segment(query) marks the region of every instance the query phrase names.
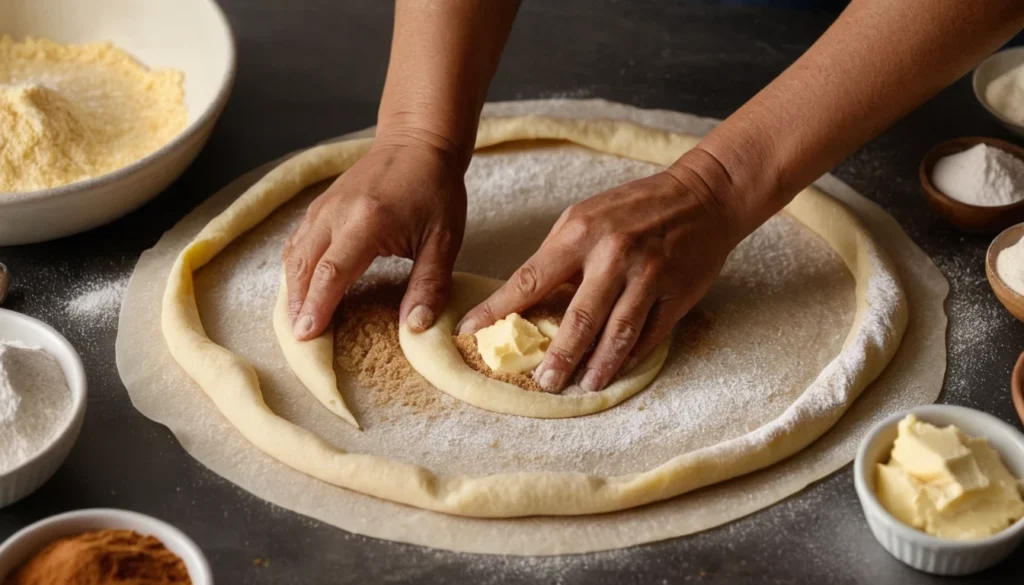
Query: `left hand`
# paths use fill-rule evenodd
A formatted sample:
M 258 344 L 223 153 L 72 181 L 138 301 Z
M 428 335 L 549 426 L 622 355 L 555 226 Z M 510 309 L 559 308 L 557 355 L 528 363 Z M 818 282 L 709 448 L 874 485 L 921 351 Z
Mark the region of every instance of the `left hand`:
M 701 174 L 681 161 L 668 170 L 619 186 L 567 208 L 538 250 L 498 291 L 463 317 L 459 333 L 474 332 L 513 312 L 521 312 L 540 301 L 559 285 L 574 280 L 581 282 L 564 316 L 558 334 L 548 348 L 545 358 L 532 375 L 543 389 L 552 393 L 563 389 L 588 349 L 598 340 L 580 383 L 585 390 L 597 391 L 606 387 L 624 364 L 627 370 L 643 359 L 668 336 L 677 322 L 707 293 L 730 251 L 742 236 L 722 203 L 725 193 L 715 192 Z

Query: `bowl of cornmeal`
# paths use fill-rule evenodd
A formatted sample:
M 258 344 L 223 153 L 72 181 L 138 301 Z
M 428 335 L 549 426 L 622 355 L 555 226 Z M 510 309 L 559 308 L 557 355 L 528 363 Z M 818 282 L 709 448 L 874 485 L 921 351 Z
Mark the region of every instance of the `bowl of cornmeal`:
M 235 51 L 232 33 L 224 14 L 214 0 L 176 0 L 172 2 L 140 2 L 136 0 L 6 0 L 0 3 L 0 150 L 0 246 L 41 242 L 81 232 L 115 220 L 154 198 L 180 176 L 204 146 L 229 96 L 235 73 Z

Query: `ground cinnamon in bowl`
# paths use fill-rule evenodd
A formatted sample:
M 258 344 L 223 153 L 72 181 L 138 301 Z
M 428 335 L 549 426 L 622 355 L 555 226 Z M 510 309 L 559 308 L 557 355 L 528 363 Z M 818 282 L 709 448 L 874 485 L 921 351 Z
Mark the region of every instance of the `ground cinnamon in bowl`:
M 157 538 L 127 530 L 102 530 L 61 538 L 53 541 L 5 579 L 3 585 L 192 585 L 185 563 Z

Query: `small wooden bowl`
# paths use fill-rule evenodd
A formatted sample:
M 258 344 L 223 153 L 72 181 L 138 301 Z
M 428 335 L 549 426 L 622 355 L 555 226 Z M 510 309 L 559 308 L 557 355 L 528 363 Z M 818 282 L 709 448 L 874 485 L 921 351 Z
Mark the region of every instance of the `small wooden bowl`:
M 1017 223 L 1024 222 L 1024 201 L 1004 206 L 989 207 L 972 205 L 955 200 L 943 193 L 934 186 L 931 179 L 932 170 L 939 159 L 968 149 L 981 143 L 998 148 L 1024 160 L 1024 149 L 1016 145 L 999 139 L 984 137 L 963 137 L 949 140 L 939 143 L 924 156 L 919 167 L 919 177 L 923 191 L 930 205 L 941 215 L 960 230 L 971 234 L 986 235 L 995 233 Z
M 985 262 L 987 278 L 992 289 L 996 296 L 1008 311 L 1024 323 L 1024 297 L 1009 287 L 998 274 L 996 267 L 997 257 L 1002 251 L 1018 242 L 1024 235 L 1024 224 L 1018 224 L 1006 229 L 994 238 L 987 251 Z
M 1011 394 L 1014 406 L 1019 417 L 1024 425 L 1024 353 L 1022 353 L 1018 359 L 1012 373 L 1011 384 Z

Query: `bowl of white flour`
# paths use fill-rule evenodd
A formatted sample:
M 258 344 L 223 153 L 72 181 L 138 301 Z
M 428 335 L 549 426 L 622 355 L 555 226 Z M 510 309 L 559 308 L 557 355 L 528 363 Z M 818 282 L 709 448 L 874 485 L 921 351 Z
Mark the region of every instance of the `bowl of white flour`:
M 975 95 L 980 104 L 1010 130 L 1019 135 L 1024 136 L 1024 47 L 1017 47 L 995 53 L 980 63 L 973 73 L 972 82 Z
M 0 508 L 19 500 L 33 492 L 51 477 L 65 460 L 77 438 L 85 415 L 87 391 L 86 376 L 80 357 L 67 340 L 51 327 L 35 319 L 0 308 Z

